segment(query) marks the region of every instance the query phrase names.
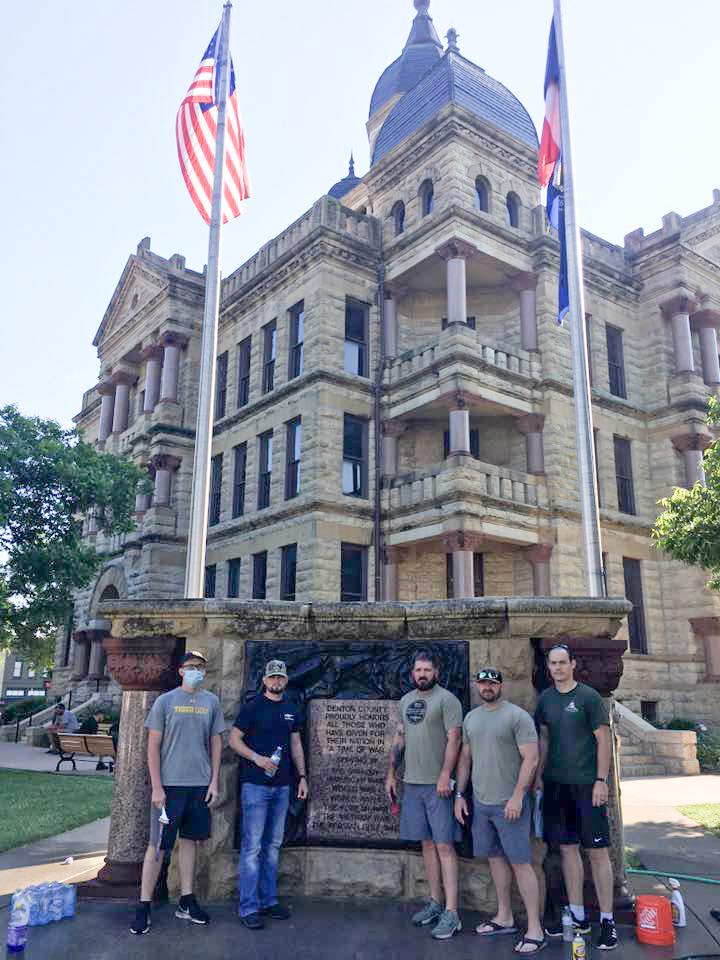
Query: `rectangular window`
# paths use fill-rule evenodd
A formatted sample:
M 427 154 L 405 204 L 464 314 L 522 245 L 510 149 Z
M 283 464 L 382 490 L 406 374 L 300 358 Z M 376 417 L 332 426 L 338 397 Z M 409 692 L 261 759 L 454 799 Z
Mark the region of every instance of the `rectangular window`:
M 301 437 L 302 433 L 301 418 L 297 418 L 287 423 L 285 494 L 286 501 L 300 494 L 301 466 L 300 462 L 301 448 Z
M 591 388 L 593 385 L 593 370 L 591 344 L 591 325 L 592 319 L 591 314 L 587 313 L 585 315 L 585 327 L 587 348 L 589 380 Z
M 15 660 L 13 668 L 13 678 L 18 678 L 22 675 L 23 662 L 19 660 Z
M 242 341 L 238 346 L 238 378 L 237 407 L 239 408 L 247 404 L 249 400 L 250 366 L 251 362 L 251 337 L 249 336 Z
M 475 316 L 466 316 L 466 324 L 470 329 L 475 330 L 476 328 L 476 320 Z M 447 329 L 448 325 L 448 320 L 446 316 L 441 319 L 441 329 L 443 330 Z
M 657 708 L 658 704 L 657 701 L 651 701 L 641 700 L 640 707 L 641 705 L 641 714 L 642 718 L 653 725 L 657 723 L 658 716 L 657 715 Z
M 367 421 L 348 414 L 344 414 L 343 445 L 342 494 L 359 497 L 367 497 Z
M 480 597 L 484 596 L 484 565 L 482 553 L 473 553 L 473 596 Z
M 623 557 L 623 567 L 626 599 L 634 605 L 628 616 L 629 645 L 630 653 L 647 654 L 647 640 L 644 614 L 643 597 L 640 560 L 631 558 Z
M 228 561 L 227 580 L 227 598 L 239 598 L 239 586 L 241 563 L 241 558 L 233 558 Z
M 289 310 L 289 363 L 288 380 L 292 379 L 302 374 L 304 367 L 304 302 L 302 301 Z
M 263 360 L 262 393 L 264 394 L 273 390 L 274 386 L 274 373 L 276 354 L 276 321 L 274 320 L 263 327 Z
M 27 677 L 31 679 L 36 677 L 36 672 L 35 668 L 28 668 L 27 675 Z
M 345 323 L 344 370 L 352 374 L 364 377 L 369 376 L 368 367 L 367 345 L 368 335 L 368 309 L 367 305 L 346 301 Z
M 367 601 L 367 548 L 356 544 L 341 543 L 341 593 L 340 598 L 342 602 Z
M 287 601 L 294 601 L 296 592 L 297 544 L 292 543 L 281 548 L 281 590 L 280 599 Z
M 452 553 L 446 553 L 446 595 L 448 599 L 453 599 L 454 595 L 454 582 L 453 559 Z
M 208 522 L 211 526 L 219 523 L 220 519 L 221 507 L 222 480 L 223 462 L 223 454 L 220 453 L 211 458 L 211 476 L 209 506 L 209 515 Z
M 243 515 L 244 511 L 245 486 L 246 478 L 247 444 L 244 442 L 234 447 L 233 452 L 234 461 L 233 466 L 233 491 L 232 514 L 233 518 Z
M 614 449 L 618 507 L 620 512 L 632 515 L 636 513 L 634 494 L 631 449 L 631 440 L 614 435 Z
M 253 555 L 253 586 L 252 599 L 266 599 L 267 556 L 267 551 L 263 551 Z
M 263 509 L 269 506 L 271 485 L 272 463 L 273 431 L 269 430 L 262 434 L 258 437 L 259 449 L 259 464 L 257 509 Z
M 623 338 L 623 331 L 608 324 L 606 330 L 609 382 L 610 394 L 622 398 L 627 398 L 624 365 Z
M 218 420 L 225 416 L 226 409 L 227 387 L 228 352 L 226 351 L 217 358 L 216 379 L 215 410 L 215 420 Z
M 204 594 L 205 598 L 214 598 L 216 590 L 216 564 L 205 566 L 205 577 Z

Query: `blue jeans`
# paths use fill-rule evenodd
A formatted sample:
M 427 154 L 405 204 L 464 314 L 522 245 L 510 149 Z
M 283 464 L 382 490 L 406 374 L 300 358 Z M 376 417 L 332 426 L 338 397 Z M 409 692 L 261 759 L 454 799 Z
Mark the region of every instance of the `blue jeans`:
M 279 854 L 283 839 L 289 803 L 289 786 L 269 786 L 243 783 L 241 795 L 242 813 L 242 841 L 238 866 L 239 916 L 244 917 L 277 904 L 277 882 Z

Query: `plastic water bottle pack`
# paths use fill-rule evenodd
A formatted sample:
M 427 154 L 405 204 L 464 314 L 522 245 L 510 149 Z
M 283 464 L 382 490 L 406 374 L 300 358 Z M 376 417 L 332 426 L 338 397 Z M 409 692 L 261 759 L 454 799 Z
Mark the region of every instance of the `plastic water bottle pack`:
M 54 882 L 38 884 L 15 892 L 11 899 L 11 912 L 18 900 L 26 905 L 28 913 L 27 926 L 41 926 L 75 916 L 76 910 L 76 887 L 72 884 Z

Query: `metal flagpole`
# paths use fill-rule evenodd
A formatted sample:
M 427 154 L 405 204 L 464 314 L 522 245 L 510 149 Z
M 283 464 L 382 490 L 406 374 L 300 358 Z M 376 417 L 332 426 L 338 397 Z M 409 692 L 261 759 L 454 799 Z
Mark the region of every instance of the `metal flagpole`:
M 213 186 L 202 332 L 198 400 L 185 585 L 185 599 L 202 598 L 204 594 L 204 577 L 211 463 L 211 447 L 213 426 L 220 291 L 220 260 L 225 147 L 226 107 L 228 85 L 230 2 L 226 2 L 224 7 L 216 54 L 218 77 L 218 115 L 215 145 L 215 165 Z
M 600 525 L 593 436 L 593 430 L 585 318 L 584 289 L 581 241 L 574 190 L 572 157 L 562 25 L 561 0 L 554 0 L 554 19 L 559 71 L 559 99 L 561 128 L 566 246 L 568 273 L 569 313 L 571 332 L 578 477 L 581 508 L 581 523 L 588 594 L 592 597 L 606 596 L 603 576 Z

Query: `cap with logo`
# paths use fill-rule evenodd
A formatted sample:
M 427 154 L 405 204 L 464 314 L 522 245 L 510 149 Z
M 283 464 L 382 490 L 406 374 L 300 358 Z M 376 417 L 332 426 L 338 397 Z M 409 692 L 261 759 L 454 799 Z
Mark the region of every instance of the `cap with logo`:
M 271 660 L 266 665 L 264 671 L 264 677 L 267 678 L 273 676 L 282 676 L 288 678 L 287 670 L 285 662 L 278 660 Z
M 207 664 L 206 657 L 201 652 L 197 651 L 190 651 L 185 653 L 182 657 L 180 661 L 180 666 L 184 666 L 188 661 L 193 660 L 197 660 L 202 661 L 203 664 Z
M 501 684 L 503 681 L 501 672 L 497 669 L 488 667 L 480 670 L 476 675 L 476 681 L 486 681 Z

